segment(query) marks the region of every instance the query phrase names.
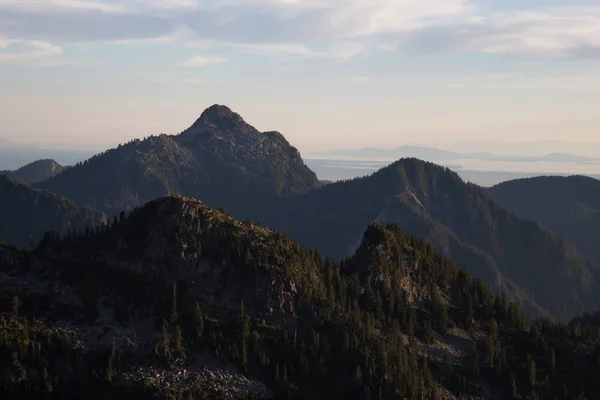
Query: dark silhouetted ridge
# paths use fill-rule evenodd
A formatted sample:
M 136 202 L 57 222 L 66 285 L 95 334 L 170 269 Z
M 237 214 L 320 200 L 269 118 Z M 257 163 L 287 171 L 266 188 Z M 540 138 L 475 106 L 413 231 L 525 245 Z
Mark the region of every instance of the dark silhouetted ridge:
M 28 184 L 36 183 L 48 179 L 61 173 L 67 168 L 61 165 L 54 160 L 50 159 L 41 159 L 33 162 L 13 171 L 0 171 L 0 175 L 7 175 L 10 179 Z
M 572 241 L 580 252 L 587 258 L 595 263 L 600 265 L 600 180 L 589 177 L 576 175 L 567 177 L 553 176 L 545 176 L 507 181 L 487 189 L 493 199 L 521 217 L 539 222 Z
M 569 241 L 536 222 L 518 217 L 495 202 L 483 188 L 464 182 L 453 170 L 431 163 L 411 158 L 399 160 L 367 177 L 332 183 L 283 203 L 267 220 L 268 225 L 290 235 L 305 245 L 318 248 L 327 255 L 339 258 L 352 254 L 359 245 L 364 227 L 373 222 L 385 222 L 396 223 L 411 234 L 424 238 L 440 252 L 466 268 L 475 276 L 482 279 L 494 289 L 502 291 L 520 299 L 528 313 L 535 314 L 543 313 L 540 307 L 563 319 L 594 308 L 600 303 L 596 270 Z

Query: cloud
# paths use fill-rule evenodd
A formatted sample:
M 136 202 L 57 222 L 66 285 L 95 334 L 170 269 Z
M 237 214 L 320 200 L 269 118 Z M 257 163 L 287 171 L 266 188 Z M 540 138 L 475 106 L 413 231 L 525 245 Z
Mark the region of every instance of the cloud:
M 443 85 L 450 88 L 493 89 L 505 89 L 544 90 L 563 90 L 592 91 L 596 92 L 600 91 L 600 74 L 559 75 L 549 75 L 545 76 L 515 73 L 511 74 L 499 74 L 483 75 L 460 79 L 454 82 Z
M 310 1 L 276 0 L 230 0 L 213 2 L 211 7 L 198 7 L 180 18 L 201 37 L 221 43 L 236 43 L 240 48 L 272 53 L 294 54 L 300 56 L 324 56 L 322 47 L 339 48 L 351 41 L 356 50 L 337 53 L 340 60 L 346 60 L 368 49 L 394 51 L 404 46 L 418 52 L 456 52 L 495 53 L 563 57 L 591 57 L 600 55 L 600 6 L 544 6 L 537 3 L 523 5 L 528 11 L 517 8 L 502 12 L 487 11 L 472 0 L 382 0 L 375 2 L 368 0 L 332 0 Z M 336 58 L 335 51 L 324 51 L 331 57 Z M 278 44 L 273 47 L 274 38 Z
M 0 63 L 8 63 L 19 62 L 29 60 L 34 60 L 45 59 L 62 55 L 63 51 L 62 47 L 45 41 L 29 40 L 16 40 L 12 39 L 8 40 L 0 40 Z
M 473 52 L 560 57 L 587 57 L 600 56 L 600 7 L 550 7 L 539 11 L 518 11 L 488 14 L 459 25 L 434 29 L 427 31 L 417 32 L 411 40 L 412 48 L 436 52 Z
M 239 43 L 221 43 L 221 45 L 237 49 L 244 53 L 265 54 L 278 54 L 293 55 L 307 57 L 311 57 L 324 56 L 324 53 L 316 51 L 305 45 L 299 44 L 277 43 L 261 43 L 257 44 Z
M 64 0 L 0 0 L 0 13 L 3 22 L 0 26 L 1 31 L 5 37 L 32 40 L 47 40 L 63 42 L 88 42 L 154 39 L 171 35 L 181 26 L 173 17 L 150 13 L 141 9 L 135 9 L 125 3 L 106 3 L 86 1 Z
M 354 76 L 350 79 L 354 82 L 357 83 L 366 83 L 371 81 L 375 78 L 372 76 Z
M 226 58 L 214 57 L 194 56 L 187 61 L 182 64 L 182 66 L 187 67 L 202 67 L 207 65 L 223 63 L 228 61 Z
M 411 31 L 445 19 L 453 19 L 471 12 L 472 6 L 468 0 L 380 0 L 376 2 L 368 0 L 275 1 L 277 0 L 253 1 L 230 0 L 214 2 L 212 7 L 206 7 L 181 15 L 181 20 L 193 29 L 203 38 L 216 38 L 221 41 L 251 44 L 263 44 L 275 41 L 280 43 L 297 44 L 323 43 L 330 44 L 340 41 L 346 41 L 391 31 Z
M 88 42 L 115 42 L 133 44 L 143 41 L 152 43 L 173 42 L 203 48 L 210 46 L 224 46 L 244 52 L 299 57 L 317 57 L 343 62 L 367 51 L 396 51 L 402 47 L 418 52 L 455 52 L 494 53 L 558 57 L 600 57 L 600 5 L 550 5 L 540 2 L 511 2 L 500 12 L 489 8 L 501 0 L 485 1 L 486 7 L 477 0 L 175 0 L 108 0 L 104 1 L 66 0 L 0 0 L 0 32 L 10 38 L 22 40 L 43 40 L 61 44 Z
M 151 9 L 164 10 L 184 10 L 197 9 L 199 6 L 199 2 L 196 0 L 131 0 L 130 2 L 138 6 Z

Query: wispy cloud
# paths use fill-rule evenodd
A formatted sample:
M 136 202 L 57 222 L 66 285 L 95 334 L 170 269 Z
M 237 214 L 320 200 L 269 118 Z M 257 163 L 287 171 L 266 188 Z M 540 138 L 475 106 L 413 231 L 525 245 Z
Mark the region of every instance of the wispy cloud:
M 372 76 L 355 76 L 351 77 L 351 80 L 356 83 L 366 83 L 371 81 L 375 78 Z
M 1 30 L 9 38 L 24 40 L 43 40 L 61 43 L 109 41 L 134 44 L 140 41 L 188 43 L 191 47 L 207 45 L 226 46 L 240 51 L 301 57 L 318 57 L 341 61 L 348 60 L 365 51 L 393 51 L 406 46 L 418 52 L 456 52 L 501 53 L 556 57 L 600 57 L 600 5 L 577 6 L 573 5 L 550 6 L 535 2 L 518 3 L 502 12 L 493 11 L 474 0 L 206 0 L 113 0 L 109 2 L 77 0 L 0 0 Z
M 323 56 L 324 53 L 313 50 L 307 46 L 300 44 L 274 43 L 262 43 L 258 44 L 244 43 L 222 43 L 222 45 L 233 48 L 238 49 L 242 52 L 246 53 L 265 54 L 280 54 L 293 55 L 307 57 L 312 57 Z
M 186 10 L 197 9 L 199 6 L 199 0 L 130 0 L 130 3 L 137 5 L 138 7 L 161 10 Z
M 207 65 L 224 63 L 228 61 L 226 58 L 214 57 L 194 56 L 182 64 L 182 66 L 187 67 L 202 67 Z
M 122 12 L 126 9 L 119 4 L 98 1 L 76 0 L 2 0 L 0 3 L 0 8 L 8 12 L 20 12 L 35 13 L 39 12 L 60 13 L 66 10 L 89 10 L 107 12 Z
M 62 55 L 63 51 L 62 47 L 49 42 L 33 40 L 0 40 L 0 63 L 19 62 L 29 60 L 36 60 L 59 56 Z M 18 49 L 13 50 L 13 46 Z
M 120 41 L 158 38 L 168 36 L 182 27 L 175 18 L 141 9 L 135 9 L 123 2 L 113 2 L 109 3 L 86 1 L 62 0 L 0 0 L 0 14 L 4 22 L 2 26 L 2 32 L 6 37 L 27 40 L 48 40 L 66 43 L 81 42 Z
M 455 26 L 450 26 L 418 32 L 411 38 L 413 47 L 429 51 L 499 53 L 556 57 L 581 57 L 600 56 L 600 7 L 571 7 L 564 6 L 545 8 L 533 11 L 518 11 L 486 14 Z
M 460 79 L 454 82 L 445 84 L 446 87 L 459 89 L 463 88 L 478 89 L 500 89 L 549 90 L 566 90 L 589 91 L 600 91 L 600 74 L 559 75 L 550 75 L 544 76 L 513 73 L 515 74 L 494 74 L 477 76 Z

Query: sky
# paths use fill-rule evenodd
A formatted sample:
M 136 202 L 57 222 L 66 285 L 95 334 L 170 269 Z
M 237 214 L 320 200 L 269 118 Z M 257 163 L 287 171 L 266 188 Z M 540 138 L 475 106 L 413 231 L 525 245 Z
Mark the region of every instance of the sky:
M 384 147 L 416 144 L 542 141 L 600 142 L 600 3 L 596 0 L 141 0 L 0 0 L 0 141 L 75 149 L 103 149 L 135 138 L 162 133 L 177 133 L 190 126 L 206 107 L 216 103 L 227 105 L 260 130 L 277 130 L 303 152 L 369 146 Z

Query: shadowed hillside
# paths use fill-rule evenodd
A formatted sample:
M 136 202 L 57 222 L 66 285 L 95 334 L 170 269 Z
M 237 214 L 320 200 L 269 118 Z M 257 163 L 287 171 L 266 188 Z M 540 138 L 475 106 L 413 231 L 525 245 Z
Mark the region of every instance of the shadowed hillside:
M 491 187 L 488 191 L 495 201 L 522 217 L 540 222 L 551 229 L 572 241 L 583 255 L 597 264 L 600 263 L 600 181 L 596 179 L 582 176 L 558 177 L 547 176 L 509 181 Z
M 268 224 L 296 238 L 303 244 L 321 249 L 326 254 L 339 258 L 351 254 L 360 241 L 362 227 L 374 221 L 394 222 L 413 234 L 425 238 L 437 249 L 465 267 L 473 274 L 483 279 L 494 288 L 503 290 L 521 298 L 528 305 L 528 311 L 535 313 L 536 303 L 557 315 L 567 317 L 596 306 L 596 269 L 591 267 L 572 244 L 539 224 L 519 218 L 495 203 L 483 188 L 463 182 L 456 173 L 434 164 L 414 159 L 402 159 L 367 177 L 329 184 L 319 189 L 283 202 L 278 210 L 268 217 Z
M 491 294 L 486 285 L 435 252 L 431 246 L 391 224 L 372 224 L 367 228 L 356 254 L 336 263 L 282 235 L 255 224 L 241 222 L 190 198 L 171 197 L 156 200 L 94 233 L 84 232 L 60 240 L 50 233 L 35 251 L 23 252 L 0 245 L 0 273 L 4 276 L 0 302 L 0 393 L 6 400 L 41 397 L 103 399 L 272 398 L 313 399 L 382 397 L 387 399 L 532 398 L 570 399 L 579 396 L 591 398 L 597 391 L 598 358 L 588 345 L 598 340 L 597 317 L 588 315 L 562 326 L 542 318 L 529 325 L 516 304 Z
M 0 176 L 0 239 L 13 245 L 24 246 L 36 245 L 46 231 L 55 231 L 63 234 L 84 229 L 96 228 L 106 223 L 106 217 L 101 213 L 88 207 L 83 207 L 70 200 L 46 191 L 34 189 L 21 183 L 11 181 L 6 176 Z

